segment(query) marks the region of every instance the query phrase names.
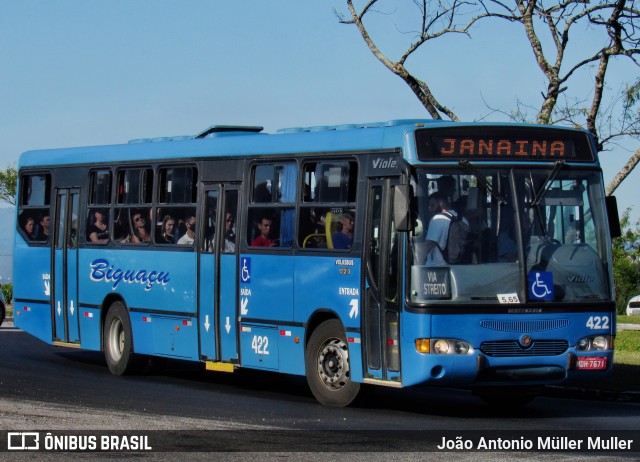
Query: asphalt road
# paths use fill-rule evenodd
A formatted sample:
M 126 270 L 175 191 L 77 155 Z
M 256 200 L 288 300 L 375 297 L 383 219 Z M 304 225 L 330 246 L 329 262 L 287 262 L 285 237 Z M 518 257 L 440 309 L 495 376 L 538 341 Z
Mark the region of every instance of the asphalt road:
M 183 437 L 184 432 L 226 430 L 227 444 L 247 445 L 242 450 L 347 452 L 349 460 L 356 459 L 362 451 L 378 454 L 387 450 L 400 450 L 403 461 L 415 455 L 388 443 L 400 441 L 409 445 L 425 435 L 438 441 L 460 435 L 471 438 L 505 435 L 522 439 L 546 435 L 587 435 L 635 435 L 640 428 L 640 406 L 636 404 L 559 398 L 539 398 L 522 409 L 494 410 L 468 392 L 461 390 L 390 389 L 378 388 L 369 392 L 362 402 L 351 408 L 329 408 L 317 404 L 308 389 L 304 378 L 252 371 L 229 374 L 206 372 L 201 364 L 175 361 L 170 361 L 163 371 L 154 375 L 118 377 L 108 373 L 102 353 L 50 346 L 12 327 L 4 326 L 0 328 L 0 430 L 9 431 L 25 430 L 132 431 L 164 431 L 162 438 Z M 528 460 L 573 460 L 570 453 L 545 453 L 533 455 L 529 450 L 517 454 Z M 427 460 L 479 460 L 473 453 L 431 453 Z M 610 460 L 615 457 L 638 457 L 640 453 L 621 452 L 615 453 L 587 453 L 592 460 Z M 498 456 L 516 457 L 516 453 L 497 452 Z M 634 450 L 640 452 L 640 434 Z M 354 438 L 362 446 L 353 447 Z M 418 443 L 415 454 L 422 454 Z

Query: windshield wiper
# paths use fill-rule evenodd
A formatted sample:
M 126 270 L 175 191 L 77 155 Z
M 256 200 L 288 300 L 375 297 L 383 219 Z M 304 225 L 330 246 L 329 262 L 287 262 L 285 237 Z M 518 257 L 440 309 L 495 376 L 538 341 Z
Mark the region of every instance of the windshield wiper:
M 535 207 L 539 205 L 540 201 L 544 198 L 552 183 L 560 171 L 565 165 L 565 161 L 556 161 L 554 167 L 536 193 L 531 203 L 531 207 Z
M 479 184 L 484 189 L 502 205 L 508 204 L 506 198 L 498 192 L 488 183 L 484 174 L 467 160 L 459 160 L 459 165 L 469 172 L 472 175 L 476 177 Z

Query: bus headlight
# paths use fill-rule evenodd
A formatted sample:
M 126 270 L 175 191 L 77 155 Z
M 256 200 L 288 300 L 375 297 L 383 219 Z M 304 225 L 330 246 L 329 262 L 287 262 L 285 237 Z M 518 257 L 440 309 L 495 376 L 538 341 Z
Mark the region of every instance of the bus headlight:
M 431 339 L 431 350 L 434 354 L 441 355 L 469 355 L 473 353 L 473 347 L 469 343 L 462 340 L 446 338 Z
M 456 341 L 455 344 L 455 350 L 456 354 L 460 354 L 464 355 L 469 354 L 471 349 L 471 345 L 466 342 L 462 341 Z
M 602 351 L 614 348 L 613 347 L 613 337 L 605 335 L 601 335 L 597 336 L 592 336 L 586 337 L 579 339 L 575 346 L 578 351 Z
M 600 350 L 600 351 L 608 349 L 609 341 L 607 337 L 608 336 L 598 336 L 593 339 L 592 345 L 596 350 Z
M 429 342 L 429 339 L 416 339 L 416 348 L 418 352 L 425 353 L 431 352 L 435 354 L 444 355 L 468 355 L 473 353 L 473 347 L 468 342 L 457 339 L 430 339 L 430 347 L 427 347 L 426 343 Z
M 450 345 L 448 341 L 443 339 L 439 339 L 434 342 L 434 347 L 433 349 L 434 353 L 439 354 L 448 354 L 450 350 Z

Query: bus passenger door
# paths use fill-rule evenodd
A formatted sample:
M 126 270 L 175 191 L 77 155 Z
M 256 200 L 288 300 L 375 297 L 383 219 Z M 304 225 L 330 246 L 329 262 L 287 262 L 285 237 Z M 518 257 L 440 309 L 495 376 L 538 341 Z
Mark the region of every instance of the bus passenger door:
M 200 354 L 207 361 L 228 362 L 237 358 L 236 300 L 237 290 L 237 259 L 235 235 L 238 204 L 238 189 L 234 186 L 210 185 L 204 188 L 204 205 L 202 238 L 200 247 L 199 292 Z
M 78 263 L 78 249 L 79 189 L 59 189 L 56 196 L 55 223 L 55 240 L 53 264 L 53 304 L 52 308 L 53 326 L 53 342 L 76 344 L 80 343 L 77 299 Z
M 398 237 L 393 220 L 392 199 L 392 186 L 398 182 L 391 179 L 370 179 L 368 192 L 365 255 L 366 259 L 365 270 L 366 278 L 365 285 L 363 338 L 365 345 L 365 378 L 388 382 L 400 382 L 399 310 L 398 297 L 398 263 L 399 247 Z

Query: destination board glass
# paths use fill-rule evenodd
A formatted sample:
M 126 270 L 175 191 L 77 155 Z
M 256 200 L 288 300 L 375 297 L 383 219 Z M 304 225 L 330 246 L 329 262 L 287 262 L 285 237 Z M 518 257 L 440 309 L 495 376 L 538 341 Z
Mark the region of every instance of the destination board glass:
M 594 158 L 592 145 L 586 132 L 548 128 L 503 126 L 499 127 L 482 127 L 454 127 L 436 130 L 426 129 L 416 131 L 416 139 L 418 158 L 424 161 L 457 160 L 538 161 L 592 162 Z

